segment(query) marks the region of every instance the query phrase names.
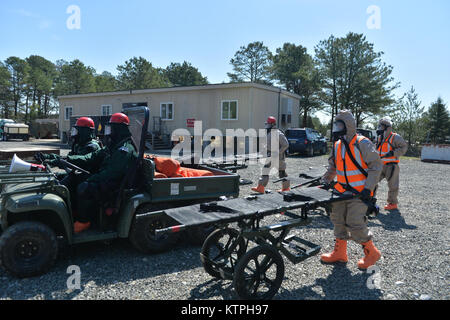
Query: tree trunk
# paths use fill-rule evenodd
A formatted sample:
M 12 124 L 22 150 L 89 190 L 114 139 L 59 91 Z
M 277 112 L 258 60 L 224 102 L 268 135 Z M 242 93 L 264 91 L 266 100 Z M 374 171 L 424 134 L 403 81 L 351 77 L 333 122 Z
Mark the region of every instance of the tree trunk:
M 46 117 L 48 113 L 48 99 L 49 101 L 48 97 L 49 98 L 47 94 L 45 94 L 44 101 L 44 116 Z
M 305 127 L 306 129 L 307 125 L 307 120 L 308 110 L 305 106 L 303 113 L 303 127 Z
M 27 92 L 26 96 L 25 111 L 25 124 L 28 120 L 28 113 L 29 105 L 28 107 L 29 101 L 29 95 Z

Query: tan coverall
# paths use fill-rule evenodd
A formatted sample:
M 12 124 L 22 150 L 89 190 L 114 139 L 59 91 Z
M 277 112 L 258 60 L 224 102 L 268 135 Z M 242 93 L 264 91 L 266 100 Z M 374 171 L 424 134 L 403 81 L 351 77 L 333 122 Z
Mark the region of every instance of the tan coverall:
M 400 169 L 398 163 L 391 163 L 387 164 L 384 164 L 380 177 L 379 181 L 381 182 L 385 177 L 388 185 L 388 195 L 387 202 L 391 204 L 398 204 L 399 181 L 399 177 Z M 408 147 L 406 141 L 398 134 L 396 134 L 392 142 L 392 147 L 394 152 L 394 156 L 398 158 L 406 153 Z M 388 127 L 385 131 L 383 137 L 379 137 L 377 143 L 377 147 L 383 141 L 390 135 L 392 131 L 392 127 Z M 380 139 L 384 139 L 381 141 Z
M 367 226 L 367 218 L 366 213 L 368 209 L 367 205 L 363 203 L 360 199 L 356 197 L 352 199 L 333 203 L 330 218 L 334 225 L 334 234 L 336 238 L 344 240 L 351 239 L 359 243 L 364 243 L 372 239 L 372 234 Z M 365 188 L 373 191 L 378 181 L 383 165 L 373 143 L 367 139 L 363 139 L 358 145 L 362 158 L 368 167 L 367 171 L 368 175 L 365 184 Z M 344 138 L 348 143 L 352 140 L 356 133 L 356 123 L 353 115 L 349 112 L 342 112 L 337 115 L 336 120 L 342 120 L 346 126 L 347 132 Z M 329 167 L 323 178 L 329 184 L 337 176 L 334 155 L 334 147 L 328 160 Z
M 279 171 L 279 178 L 287 178 L 287 175 L 285 171 L 286 169 L 285 152 L 289 147 L 289 143 L 283 132 L 278 129 L 272 129 L 271 131 L 274 131 L 274 133 L 278 134 L 279 146 L 278 150 L 271 151 L 271 135 L 269 130 L 267 137 L 267 151 L 270 152 L 275 157 L 277 153 L 279 157 L 278 169 Z M 258 184 L 266 187 L 269 181 L 269 174 L 272 167 L 271 161 L 270 157 L 267 158 L 263 169 L 262 170 L 262 174 L 259 179 Z M 282 188 L 287 190 L 290 186 L 290 180 L 286 179 L 287 180 L 282 182 Z

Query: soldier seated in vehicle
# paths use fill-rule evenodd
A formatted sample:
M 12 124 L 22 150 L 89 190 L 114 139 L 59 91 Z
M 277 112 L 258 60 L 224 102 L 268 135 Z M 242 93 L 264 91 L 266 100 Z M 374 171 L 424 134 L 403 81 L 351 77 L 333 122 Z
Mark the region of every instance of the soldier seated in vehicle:
M 137 149 L 132 142 L 131 135 L 129 128 L 129 119 L 124 113 L 116 113 L 111 116 L 109 123 L 105 128 L 106 147 L 100 149 L 85 155 L 71 155 L 67 157 L 67 161 L 82 168 L 90 171 L 91 175 L 76 187 L 76 196 L 74 200 L 78 203 L 78 213 L 75 219 L 74 228 L 74 232 L 78 233 L 89 228 L 93 218 L 99 209 L 99 203 L 114 197 L 114 192 L 118 190 L 122 181 L 131 165 L 137 160 Z
M 76 122 L 74 126 L 71 131 L 71 135 L 72 145 L 71 150 L 67 155 L 85 155 L 89 153 L 93 152 L 101 148 L 100 144 L 96 137 L 95 132 L 95 126 L 94 122 L 91 118 L 87 117 L 80 117 Z M 49 160 L 58 159 L 60 155 L 52 154 L 42 154 L 42 156 L 45 160 Z
M 71 131 L 72 148 L 68 154 L 69 156 L 76 155 L 85 155 L 98 150 L 101 149 L 99 142 L 96 137 L 95 132 L 95 125 L 93 120 L 88 117 L 79 117 Z M 84 174 L 77 174 L 79 175 L 63 173 L 58 173 L 57 176 L 61 183 L 69 189 L 72 200 L 75 196 L 75 190 L 77 185 L 84 181 L 88 177 Z M 60 156 L 53 153 L 51 154 L 39 154 L 39 158 L 47 161 L 52 166 L 57 166 L 59 162 Z M 75 212 L 77 209 L 76 202 L 72 201 L 72 208 Z

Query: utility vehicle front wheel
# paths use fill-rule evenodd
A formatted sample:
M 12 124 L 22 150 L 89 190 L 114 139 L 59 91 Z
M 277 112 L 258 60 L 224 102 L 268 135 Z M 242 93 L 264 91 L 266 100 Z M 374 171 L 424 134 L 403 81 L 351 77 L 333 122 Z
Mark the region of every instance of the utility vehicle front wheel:
M 55 261 L 58 253 L 58 244 L 56 236 L 53 230 L 43 223 L 32 221 L 26 222 L 18 222 L 7 229 L 0 238 L 0 264 L 9 272 L 15 276 L 22 278 L 40 275 L 48 271 Z
M 179 238 L 179 233 L 172 233 L 159 236 L 155 235 L 156 230 L 172 226 L 172 222 L 169 217 L 155 214 L 156 215 L 138 219 L 134 218 L 131 228 L 129 238 L 130 241 L 137 250 L 146 253 L 159 253 L 167 251 L 175 245 Z M 136 215 L 152 211 L 156 209 L 151 206 L 143 206 L 137 210 Z

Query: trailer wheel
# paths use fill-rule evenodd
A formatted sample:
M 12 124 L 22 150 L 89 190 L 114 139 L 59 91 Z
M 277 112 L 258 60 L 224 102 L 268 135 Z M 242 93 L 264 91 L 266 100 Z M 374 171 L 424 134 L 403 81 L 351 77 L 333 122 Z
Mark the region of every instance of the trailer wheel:
M 161 236 L 155 236 L 155 230 L 165 228 L 171 226 L 172 223 L 168 217 L 159 215 L 154 216 L 150 216 L 138 222 L 134 218 L 130 231 L 129 240 L 136 249 L 144 253 L 159 253 L 167 251 L 175 245 L 179 238 L 179 233 L 166 234 Z M 155 207 L 151 206 L 152 205 L 146 206 L 145 205 L 136 211 L 136 215 L 155 210 Z
M 279 252 L 273 247 L 269 245 L 261 245 L 250 250 L 240 259 L 234 273 L 233 285 L 240 299 L 253 300 L 266 300 L 270 299 L 278 292 L 284 277 L 284 262 Z
M 7 229 L 0 238 L 0 264 L 9 272 L 15 276 L 21 278 L 35 276 L 43 274 L 53 265 L 56 259 L 58 251 L 58 244 L 56 236 L 53 230 L 46 225 L 39 222 L 31 221 L 25 222 L 18 222 Z
M 246 245 L 243 238 L 240 239 L 236 247 L 230 252 L 228 252 L 231 246 L 237 241 L 239 234 L 237 230 L 230 228 L 225 228 L 223 229 L 217 229 L 208 236 L 202 247 L 200 256 L 204 268 L 207 273 L 216 278 L 221 279 L 229 278 L 231 281 L 237 261 L 244 255 L 246 249 Z M 209 261 L 211 260 L 215 263 L 213 264 Z M 221 275 L 221 270 L 223 271 Z

